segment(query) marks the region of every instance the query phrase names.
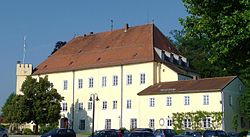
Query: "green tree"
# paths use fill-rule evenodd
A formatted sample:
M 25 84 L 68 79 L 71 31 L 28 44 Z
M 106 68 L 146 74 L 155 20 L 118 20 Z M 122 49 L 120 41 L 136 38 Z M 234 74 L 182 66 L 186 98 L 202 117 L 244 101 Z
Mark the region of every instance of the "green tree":
M 58 50 L 64 46 L 67 42 L 65 41 L 58 41 L 55 46 L 51 54 L 52 55 L 53 54 Z
M 203 40 L 205 41 L 199 49 L 204 47 L 207 52 L 208 50 L 208 59 L 211 64 L 217 67 L 218 75 L 236 75 L 240 76 L 240 77 L 247 87 L 247 90 L 243 96 L 249 97 L 250 87 L 250 33 L 250 4 L 249 0 L 229 0 L 225 1 L 215 0 L 182 0 L 189 14 L 185 19 L 179 19 L 185 30 L 184 39 L 187 40 Z M 241 105 L 241 110 L 249 119 L 250 115 L 250 108 L 245 105 Z M 241 99 L 242 104 L 247 104 L 247 101 Z
M 22 111 L 26 109 L 26 106 L 24 104 L 24 98 L 20 95 L 15 95 L 13 92 L 8 98 L 5 103 L 2 109 L 3 114 L 5 121 L 5 122 L 10 123 L 9 130 L 10 131 L 12 132 L 17 125 L 25 122 L 25 116 L 27 116 L 27 115 L 26 111 Z
M 226 71 L 228 73 L 239 74 L 239 70 L 244 69 L 248 66 L 249 68 L 250 59 L 249 61 L 250 51 L 250 13 L 250 4 L 249 0 L 231 0 L 227 1 L 211 0 L 202 0 L 204 1 L 196 0 L 183 0 L 185 6 L 187 10 L 190 15 L 185 18 L 187 19 L 180 19 L 181 23 L 184 27 L 187 37 L 193 37 L 201 39 L 206 38 L 208 41 L 206 46 L 210 51 L 211 55 L 209 59 L 212 62 L 219 62 L 224 66 L 223 71 Z
M 22 110 L 26 113 L 22 116 L 24 116 L 25 122 L 31 122 L 35 123 L 36 127 L 36 129 L 35 133 L 38 133 L 38 127 L 40 124 L 44 124 L 57 122 L 60 117 L 60 109 L 61 111 L 60 103 L 63 99 L 60 94 L 58 94 L 56 89 L 54 89 L 52 83 L 48 82 L 48 77 L 46 76 L 43 78 L 40 77 L 38 81 L 30 76 L 28 76 L 22 85 L 21 91 L 22 91 L 24 95 L 22 96 L 24 100 L 24 102 L 23 102 L 26 107 L 26 109 Z
M 194 37 L 192 38 L 188 37 L 190 38 L 185 37 L 185 33 L 186 34 L 184 30 L 178 31 L 179 30 L 174 30 L 169 33 L 172 35 L 174 39 L 174 43 L 182 54 L 182 55 L 186 57 L 190 63 L 190 67 L 196 71 L 201 77 L 207 77 L 220 76 L 224 75 L 220 69 L 220 68 L 219 64 L 215 65 L 208 61 L 209 57 L 210 57 L 210 53 L 209 51 L 205 46 L 207 43 L 207 39 L 203 38 L 204 39 L 199 39 Z

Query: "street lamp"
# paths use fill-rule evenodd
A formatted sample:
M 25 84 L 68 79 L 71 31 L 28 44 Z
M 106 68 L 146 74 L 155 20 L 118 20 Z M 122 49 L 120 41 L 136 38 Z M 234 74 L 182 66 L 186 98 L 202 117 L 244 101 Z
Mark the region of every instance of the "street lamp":
M 95 101 L 99 101 L 98 94 L 96 93 L 92 94 L 91 93 L 89 101 L 92 101 L 93 103 L 93 107 L 92 110 L 93 108 L 92 119 L 92 137 L 94 137 L 94 126 L 95 112 Z

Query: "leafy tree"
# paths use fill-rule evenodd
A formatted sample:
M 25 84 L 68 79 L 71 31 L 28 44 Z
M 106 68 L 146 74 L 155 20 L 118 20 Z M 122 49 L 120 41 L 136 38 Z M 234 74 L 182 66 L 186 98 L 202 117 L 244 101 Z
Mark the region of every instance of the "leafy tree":
M 52 50 L 51 56 L 53 54 L 58 50 L 64 46 L 67 42 L 65 41 L 58 41 L 55 46 L 53 52 Z
M 24 104 L 24 98 L 20 95 L 15 95 L 13 92 L 6 101 L 2 109 L 3 115 L 5 119 L 5 122 L 10 123 L 9 131 L 13 131 L 15 126 L 18 124 L 24 123 L 25 121 L 26 111 L 22 111 L 26 109 L 26 106 Z
M 218 71 L 216 75 L 236 75 L 240 76 L 240 77 L 247 87 L 247 91 L 245 93 L 242 98 L 249 97 L 250 93 L 250 38 L 250 4 L 249 0 L 230 0 L 226 1 L 214 0 L 182 0 L 189 14 L 185 19 L 179 19 L 184 28 L 184 40 L 199 40 L 203 41 L 201 46 L 196 49 L 198 50 L 204 48 L 208 54 L 207 58 L 212 65 L 216 67 L 214 71 Z M 242 104 L 248 104 L 247 100 L 241 99 L 241 111 L 246 117 L 250 118 L 250 108 Z M 197 51 L 196 55 L 200 53 Z
M 31 122 L 31 121 L 36 124 L 36 129 L 35 133 L 38 133 L 38 127 L 40 124 L 44 124 L 57 122 L 60 117 L 60 109 L 61 111 L 60 102 L 64 99 L 57 92 L 57 90 L 53 88 L 53 84 L 48 81 L 48 77 L 46 76 L 43 78 L 40 77 L 38 81 L 30 76 L 28 76 L 24 82 L 21 89 L 24 95 L 21 97 L 25 100 L 23 102 L 26 107 L 26 109 L 22 110 L 26 113 L 22 116 L 24 116 L 25 122 Z
M 175 39 L 174 42 L 177 47 L 182 54 L 184 56 L 188 59 L 190 63 L 190 67 L 196 71 L 202 77 L 209 77 L 225 75 L 220 71 L 220 67 L 219 64 L 215 65 L 208 61 L 209 57 L 210 57 L 210 53 L 209 51 L 205 46 L 207 42 L 207 39 L 203 38 L 204 39 L 193 38 L 189 38 L 185 37 L 185 32 L 184 30 L 178 31 L 179 30 L 174 30 L 170 32 L 174 39 Z
M 249 119 L 250 119 L 250 98 L 249 100 L 250 96 L 250 89 L 247 89 L 245 93 L 246 94 L 241 95 L 239 99 L 240 100 L 239 104 L 240 102 L 240 109 L 242 115 L 243 113 L 245 117 Z
M 244 69 L 248 66 L 249 68 L 250 59 L 249 61 L 250 51 L 250 46 L 249 48 L 250 40 L 250 2 L 247 0 L 231 0 L 227 1 L 211 0 L 202 0 L 204 1 L 196 0 L 183 0 L 185 6 L 187 10 L 190 15 L 183 19 L 180 20 L 186 32 L 186 37 L 193 37 L 202 39 L 205 38 L 208 40 L 206 46 L 210 51 L 211 55 L 209 59 L 212 62 L 219 62 L 223 65 L 223 70 L 230 74 L 239 74 L 239 70 Z
M 2 112 L 3 114 L 1 115 L 5 117 L 5 122 L 7 120 L 7 122 L 9 122 L 11 121 L 8 121 L 9 117 L 8 119 L 9 112 L 8 109 L 10 109 L 10 105 L 12 104 L 12 100 L 14 99 L 15 95 L 14 93 L 11 93 L 7 99 L 5 103 L 2 108 Z

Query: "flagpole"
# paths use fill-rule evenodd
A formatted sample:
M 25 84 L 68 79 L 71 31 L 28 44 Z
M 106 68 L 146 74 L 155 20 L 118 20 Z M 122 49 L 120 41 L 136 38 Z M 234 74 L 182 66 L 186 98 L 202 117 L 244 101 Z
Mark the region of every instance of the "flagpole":
M 25 59 L 26 49 L 26 36 L 24 36 L 24 40 L 23 51 L 23 60 L 22 62 L 24 65 L 25 61 L 24 63 Z

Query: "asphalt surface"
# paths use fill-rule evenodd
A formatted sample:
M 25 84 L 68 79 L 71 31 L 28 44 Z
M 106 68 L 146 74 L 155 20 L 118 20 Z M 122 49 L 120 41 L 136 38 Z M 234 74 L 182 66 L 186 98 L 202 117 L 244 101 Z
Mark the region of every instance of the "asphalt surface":
M 9 137 L 40 137 L 40 135 L 9 135 Z M 89 137 L 85 135 L 81 135 L 77 134 L 76 137 Z

